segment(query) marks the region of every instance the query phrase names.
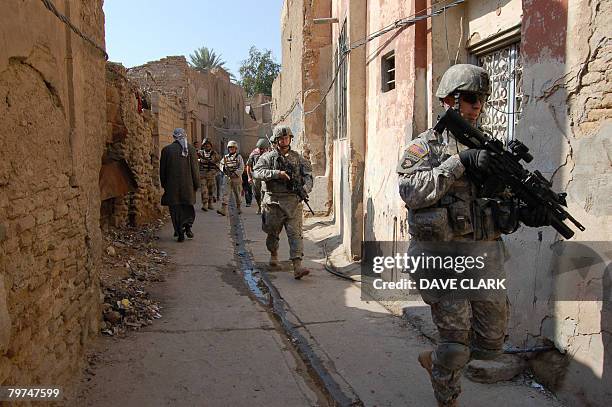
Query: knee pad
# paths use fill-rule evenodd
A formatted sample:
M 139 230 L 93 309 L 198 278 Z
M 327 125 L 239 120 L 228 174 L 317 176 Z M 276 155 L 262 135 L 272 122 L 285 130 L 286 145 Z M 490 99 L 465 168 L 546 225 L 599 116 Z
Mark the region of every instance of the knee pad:
M 434 353 L 434 363 L 452 371 L 460 370 L 462 368 L 467 364 L 470 358 L 470 351 L 469 347 L 463 344 L 454 342 L 448 343 L 439 343 Z

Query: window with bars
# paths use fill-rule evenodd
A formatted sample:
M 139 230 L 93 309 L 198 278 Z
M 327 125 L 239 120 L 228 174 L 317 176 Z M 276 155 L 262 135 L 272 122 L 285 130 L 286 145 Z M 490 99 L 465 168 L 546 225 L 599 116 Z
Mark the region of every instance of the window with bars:
M 387 92 L 395 89 L 395 54 L 393 50 L 383 56 L 381 60 L 381 73 L 382 93 Z
M 520 42 L 516 42 L 505 47 L 477 56 L 477 64 L 489 72 L 491 83 L 491 94 L 481 116 L 481 125 L 484 129 L 495 137 L 507 143 L 516 137 L 516 127 L 521 115 L 523 97 L 522 78 L 523 67 L 520 52 Z

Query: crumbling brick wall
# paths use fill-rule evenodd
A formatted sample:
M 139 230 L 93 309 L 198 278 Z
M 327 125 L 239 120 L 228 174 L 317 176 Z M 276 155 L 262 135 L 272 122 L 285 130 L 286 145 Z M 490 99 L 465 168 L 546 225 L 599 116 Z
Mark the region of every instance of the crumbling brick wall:
M 158 151 L 152 136 L 152 128 L 153 122 L 150 110 L 142 109 L 142 100 L 138 88 L 127 79 L 125 68 L 118 64 L 108 63 L 106 70 L 107 115 L 108 129 L 106 152 L 106 156 L 112 156 L 125 160 L 135 183 L 135 190 L 122 197 L 113 198 L 113 208 L 111 216 L 103 221 L 107 220 L 109 225 L 118 226 L 129 224 L 134 226 L 144 224 L 160 217 L 162 213 L 162 208 L 160 204 L 161 194 L 159 179 L 159 168 Z
M 82 364 L 84 347 L 98 331 L 100 295 L 97 264 L 101 245 L 98 180 L 105 133 L 104 54 L 74 33 L 40 2 L 31 2 L 3 2 L 0 8 L 0 25 L 4 42 L 0 50 L 0 243 L 0 384 L 5 385 L 67 385 Z M 101 0 L 57 2 L 57 8 L 98 45 L 104 46 L 104 19 Z

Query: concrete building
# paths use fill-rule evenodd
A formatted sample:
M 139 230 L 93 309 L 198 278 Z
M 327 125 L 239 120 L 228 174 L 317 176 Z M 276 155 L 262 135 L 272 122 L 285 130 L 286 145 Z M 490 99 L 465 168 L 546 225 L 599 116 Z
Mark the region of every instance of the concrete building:
M 568 192 L 568 210 L 585 225 L 588 231 L 576 234 L 573 241 L 610 241 L 612 234 L 610 147 L 612 134 L 612 111 L 610 63 L 612 59 L 611 25 L 612 6 L 609 1 L 561 0 L 542 2 L 533 0 L 395 1 L 353 0 L 308 1 L 285 0 L 281 17 L 283 53 L 282 70 L 273 87 L 274 120 L 289 124 L 299 136 L 297 146 L 311 155 L 317 176 L 327 176 L 326 188 L 314 190 L 312 200 L 333 206 L 335 222 L 348 256 L 359 260 L 362 240 L 401 241 L 408 240 L 407 212 L 399 196 L 395 168 L 404 146 L 421 132 L 434 124 L 441 109 L 434 93 L 442 75 L 451 64 L 471 62 L 482 66 L 490 72 L 494 90 L 482 119 L 482 126 L 503 141 L 518 139 L 524 142 L 536 157 L 530 168 L 537 168 L 552 181 L 554 190 Z M 510 342 L 521 347 L 551 341 L 567 358 L 569 366 L 554 372 L 557 378 L 547 382 L 559 396 L 574 405 L 606 405 L 612 395 L 606 386 L 612 375 L 612 315 L 600 296 L 594 301 L 552 301 L 560 283 L 554 275 L 555 263 L 549 246 L 560 238 L 552 228 L 523 228 L 507 238 L 511 253 L 509 298 L 512 305 Z M 585 282 L 608 296 L 600 274 Z M 338 21 L 315 26 L 314 19 L 326 16 Z M 334 79 L 334 85 L 322 104 L 312 111 Z M 608 263 L 610 254 L 600 253 Z M 419 20 L 410 19 L 435 14 Z

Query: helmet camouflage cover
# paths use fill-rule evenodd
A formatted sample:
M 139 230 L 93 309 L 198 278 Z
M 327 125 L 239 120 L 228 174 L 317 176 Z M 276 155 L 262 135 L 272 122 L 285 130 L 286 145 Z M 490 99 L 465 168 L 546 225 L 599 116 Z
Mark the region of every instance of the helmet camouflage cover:
M 266 148 L 268 144 L 267 139 L 263 138 L 261 138 L 257 141 L 256 146 L 258 148 Z
M 211 140 L 210 142 L 209 138 L 204 138 L 202 141 L 202 146 L 206 145 L 207 144 L 211 144 L 212 146 Z
M 228 149 L 230 147 L 236 147 L 236 148 L 238 147 L 238 143 L 236 141 L 232 140 L 230 140 L 227 145 Z
M 287 135 L 293 137 L 293 134 L 290 127 L 285 125 L 281 126 L 279 126 L 275 127 L 272 137 L 271 136 L 270 141 L 273 143 L 277 142 L 277 139 L 283 137 Z
M 458 91 L 472 92 L 482 94 L 488 96 L 491 94 L 489 74 L 483 68 L 470 64 L 457 64 L 450 67 L 443 75 L 437 90 L 436 95 L 439 99 L 453 94 Z

